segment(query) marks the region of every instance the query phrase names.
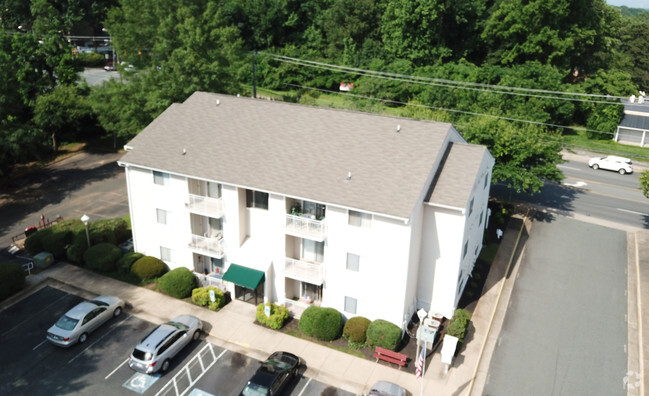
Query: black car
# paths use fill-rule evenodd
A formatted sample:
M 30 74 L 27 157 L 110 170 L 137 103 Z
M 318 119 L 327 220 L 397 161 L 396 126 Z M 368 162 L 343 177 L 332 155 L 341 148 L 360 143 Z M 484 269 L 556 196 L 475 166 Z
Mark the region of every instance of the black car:
M 296 375 L 300 362 L 300 358 L 293 354 L 288 352 L 274 352 L 266 361 L 262 363 L 240 394 L 240 396 L 270 396 L 279 395 Z

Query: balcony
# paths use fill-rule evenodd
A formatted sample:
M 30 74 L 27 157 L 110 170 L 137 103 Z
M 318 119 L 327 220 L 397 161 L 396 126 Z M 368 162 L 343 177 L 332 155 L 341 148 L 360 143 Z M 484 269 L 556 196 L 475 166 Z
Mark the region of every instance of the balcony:
M 205 254 L 217 258 L 223 258 L 225 254 L 224 250 L 224 243 L 222 237 L 207 237 L 196 235 L 192 235 L 192 239 L 189 247 L 198 253 Z
M 286 258 L 285 263 L 284 276 L 316 285 L 322 285 L 324 278 L 324 264 L 302 261 L 290 258 Z
M 287 234 L 320 242 L 324 241 L 326 234 L 326 225 L 324 220 L 316 220 L 314 215 L 298 215 L 286 214 L 286 225 L 285 229 Z
M 186 207 L 190 210 L 188 211 L 204 215 L 215 218 L 219 218 L 223 216 L 223 203 L 221 198 L 212 198 L 210 197 L 192 194 L 188 194 L 188 203 L 186 203 Z

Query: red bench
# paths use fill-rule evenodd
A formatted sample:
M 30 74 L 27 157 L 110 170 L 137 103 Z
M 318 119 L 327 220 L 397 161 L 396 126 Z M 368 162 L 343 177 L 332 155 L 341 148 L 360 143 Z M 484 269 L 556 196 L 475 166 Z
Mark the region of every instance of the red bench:
M 376 345 L 375 350 L 373 356 L 378 359 L 376 360 L 380 359 L 392 363 L 402 366 L 406 365 L 408 357 L 406 355 L 399 353 L 377 346 Z

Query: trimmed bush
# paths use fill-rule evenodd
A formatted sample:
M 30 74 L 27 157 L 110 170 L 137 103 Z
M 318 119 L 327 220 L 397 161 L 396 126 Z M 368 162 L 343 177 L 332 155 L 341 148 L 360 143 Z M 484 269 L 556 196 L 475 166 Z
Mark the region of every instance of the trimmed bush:
M 469 323 L 471 316 L 470 312 L 464 309 L 457 309 L 454 313 L 451 319 L 447 328 L 446 334 L 457 337 L 459 342 L 463 342 Z
M 83 256 L 88 248 L 87 242 L 87 238 L 85 234 L 85 229 L 80 232 L 74 233 L 72 240 L 66 251 L 66 255 L 69 261 L 79 265 L 83 264 Z
M 335 308 L 323 308 L 315 306 L 309 306 L 301 316 L 298 325 L 299 329 L 305 334 L 326 341 L 331 341 L 340 337 L 343 325 L 342 315 Z
M 270 306 L 270 316 L 266 318 L 265 311 L 265 306 L 263 303 L 258 305 L 256 313 L 256 318 L 258 322 L 271 328 L 276 330 L 281 328 L 286 320 L 289 316 L 289 312 L 287 308 L 281 305 L 271 304 L 273 303 L 267 303 L 268 306 Z
M 89 224 L 89 229 L 91 244 L 106 242 L 112 243 L 118 245 L 131 237 L 131 233 L 128 228 L 128 224 L 126 220 L 122 218 L 111 218 L 107 219 L 101 219 Z
M 197 305 L 201 306 L 205 306 L 207 305 L 210 310 L 216 310 L 222 308 L 225 304 L 225 298 L 224 293 L 218 288 L 211 286 L 206 287 L 196 288 L 192 290 L 192 302 Z M 210 299 L 209 291 L 213 289 L 215 296 L 215 300 L 213 303 Z
M 367 343 L 372 347 L 377 346 L 394 351 L 399 345 L 401 339 L 402 331 L 397 325 L 382 319 L 377 319 L 370 324 L 367 330 Z
M 185 267 L 179 267 L 168 272 L 161 277 L 158 283 L 163 292 L 177 298 L 184 298 L 189 296 L 192 294 L 192 290 L 196 287 L 196 278 L 192 272 Z
M 125 253 L 117 262 L 116 265 L 118 272 L 126 273 L 130 272 L 131 267 L 133 263 L 144 256 L 142 253 L 132 252 Z
M 18 291 L 25 285 L 25 272 L 22 267 L 22 266 L 14 262 L 4 262 L 0 264 L 0 300 L 4 299 Z
M 343 337 L 348 341 L 350 346 L 357 348 L 364 346 L 366 344 L 367 334 L 367 330 L 371 322 L 369 319 L 359 316 L 349 319 L 345 324 L 343 330 Z
M 68 229 L 55 225 L 38 231 L 28 237 L 25 243 L 25 248 L 30 254 L 35 255 L 41 252 L 46 251 L 51 253 L 58 259 L 65 257 L 66 248 L 72 239 L 73 233 Z
M 103 272 L 110 272 L 115 270 L 117 260 L 121 258 L 122 254 L 121 250 L 116 245 L 109 243 L 99 243 L 99 244 L 89 247 L 83 255 L 86 267 L 92 270 Z
M 166 273 L 168 270 L 167 265 L 161 260 L 155 257 L 151 256 L 144 256 L 139 259 L 133 263 L 131 267 L 130 272 L 136 276 L 141 280 L 147 280 L 159 277 Z

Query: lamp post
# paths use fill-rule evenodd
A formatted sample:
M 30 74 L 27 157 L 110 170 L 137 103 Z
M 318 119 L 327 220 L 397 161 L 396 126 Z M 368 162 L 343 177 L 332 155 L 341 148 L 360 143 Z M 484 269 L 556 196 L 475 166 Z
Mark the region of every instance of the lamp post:
M 90 218 L 85 214 L 81 217 L 81 220 L 84 224 L 87 238 L 87 242 L 89 248 L 90 246 L 90 242 L 88 228 L 88 222 Z

